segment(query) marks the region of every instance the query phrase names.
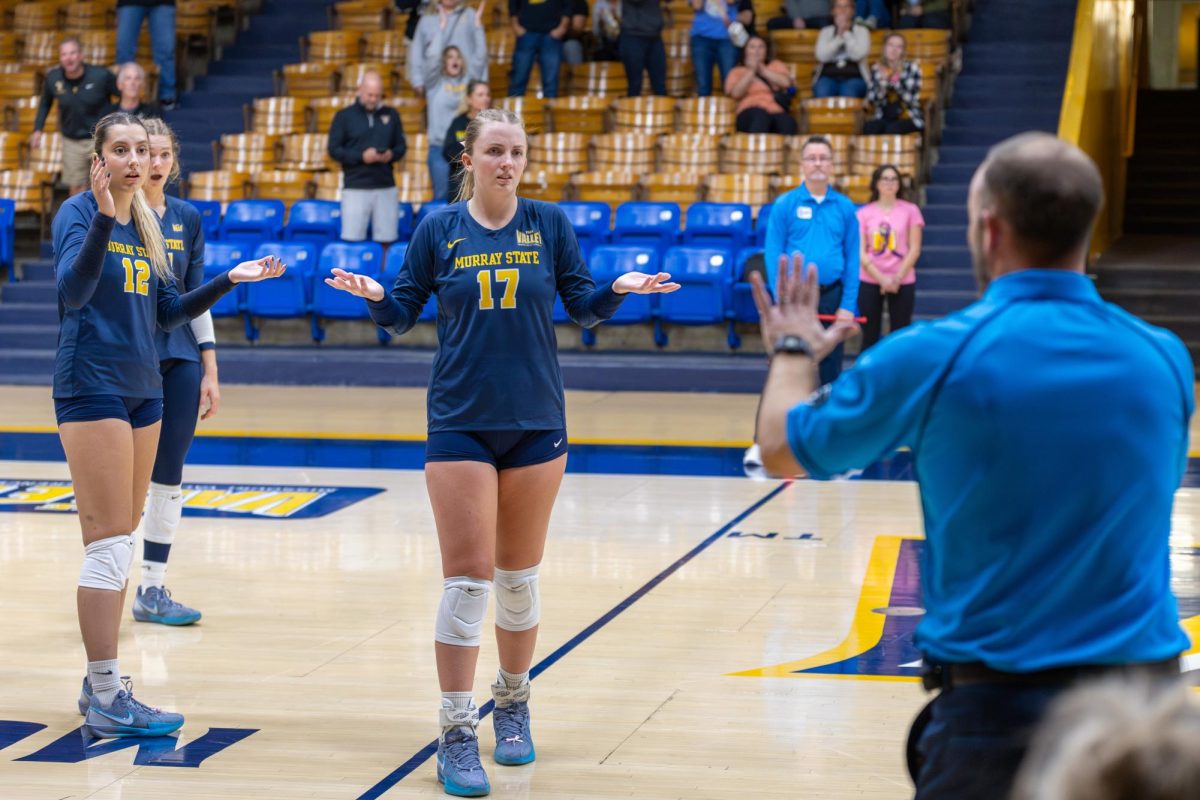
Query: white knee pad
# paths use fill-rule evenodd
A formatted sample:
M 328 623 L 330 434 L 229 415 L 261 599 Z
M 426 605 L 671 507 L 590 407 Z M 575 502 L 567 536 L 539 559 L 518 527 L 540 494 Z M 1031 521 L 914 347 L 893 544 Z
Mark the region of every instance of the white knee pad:
M 123 591 L 131 566 L 134 553 L 134 540 L 132 534 L 125 534 L 95 541 L 85 547 L 85 555 L 80 575 L 79 586 L 89 588 L 117 591 Z
M 484 618 L 486 613 L 491 582 L 470 577 L 460 576 L 445 579 L 443 593 L 437 616 L 435 631 L 435 641 L 446 644 L 460 646 L 479 646 Z
M 496 568 L 494 572 L 494 589 L 496 597 L 496 625 L 505 630 L 517 632 L 527 630 L 537 625 L 540 620 L 540 603 L 538 573 L 540 564 L 529 568 L 513 571 Z
M 164 544 L 172 544 L 176 530 L 180 522 L 183 504 L 181 486 L 168 486 L 151 482 L 147 505 L 142 520 L 143 536 L 147 541 Z

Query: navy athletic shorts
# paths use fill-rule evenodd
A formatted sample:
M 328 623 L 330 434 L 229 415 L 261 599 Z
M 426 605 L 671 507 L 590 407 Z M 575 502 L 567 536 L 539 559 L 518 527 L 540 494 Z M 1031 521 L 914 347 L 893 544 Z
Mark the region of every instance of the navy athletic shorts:
M 429 433 L 426 446 L 426 462 L 459 461 L 478 461 L 491 464 L 499 470 L 534 465 L 550 461 L 566 453 L 568 445 L 565 429 L 550 430 L 510 430 L 448 431 Z
M 130 398 L 113 395 L 94 395 L 68 398 L 55 398 L 55 410 L 58 424 L 70 422 L 86 422 L 112 418 L 124 420 L 134 428 L 140 428 L 152 425 L 161 420 L 163 415 L 163 402 L 161 398 Z

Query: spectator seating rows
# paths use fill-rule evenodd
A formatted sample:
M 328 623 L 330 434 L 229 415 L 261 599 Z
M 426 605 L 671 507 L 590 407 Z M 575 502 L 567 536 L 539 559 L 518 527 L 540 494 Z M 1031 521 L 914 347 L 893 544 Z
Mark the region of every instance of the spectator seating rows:
M 560 203 L 576 231 L 584 257 L 598 283 L 609 282 L 624 271 L 667 272 L 689 289 L 682 293 L 627 298 L 613 324 L 651 324 L 656 344 L 666 345 L 668 325 L 728 325 L 730 347 L 739 345 L 734 323 L 757 321 L 743 273 L 746 261 L 761 250 L 765 231 L 765 216 L 755 226 L 749 205 L 732 203 L 696 203 L 685 212 L 674 203 L 630 202 L 618 205 L 614 214 L 606 202 Z M 291 267 L 283 280 L 240 286 L 212 309 L 216 317 L 243 316 L 247 340 L 259 338 L 261 320 L 309 317 L 314 341 L 325 339 L 323 320 L 368 320 L 364 302 L 329 287 L 322 281 L 334 267 L 371 275 L 390 289 L 403 264 L 408 238 L 422 217 L 442 206 L 430 202 L 415 216 L 410 206 L 401 205 L 401 241 L 385 250 L 375 242 L 349 243 L 337 240 L 339 205 L 330 201 L 306 200 L 295 203 L 285 221 L 284 205 L 276 200 L 233 201 L 222 217 L 218 203 L 197 201 L 209 239 L 206 246 L 206 277 L 210 277 L 242 261 L 275 252 Z M 420 318 L 427 322 L 436 319 L 436 298 L 431 298 Z M 554 321 L 565 325 L 571 321 L 560 301 L 556 301 Z M 595 343 L 595 331 L 584 331 L 584 344 Z M 389 335 L 379 330 L 380 341 L 388 341 Z

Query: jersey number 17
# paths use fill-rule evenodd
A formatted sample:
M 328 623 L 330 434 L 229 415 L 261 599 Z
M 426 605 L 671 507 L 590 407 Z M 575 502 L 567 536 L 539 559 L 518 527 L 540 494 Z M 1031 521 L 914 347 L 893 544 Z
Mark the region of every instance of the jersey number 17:
M 511 309 L 516 307 L 516 296 L 520 275 L 519 269 L 508 268 L 495 270 L 495 280 L 504 283 L 504 291 L 500 301 L 500 309 Z M 477 280 L 480 289 L 479 310 L 493 310 L 495 306 L 492 288 L 492 270 L 480 270 L 477 274 Z

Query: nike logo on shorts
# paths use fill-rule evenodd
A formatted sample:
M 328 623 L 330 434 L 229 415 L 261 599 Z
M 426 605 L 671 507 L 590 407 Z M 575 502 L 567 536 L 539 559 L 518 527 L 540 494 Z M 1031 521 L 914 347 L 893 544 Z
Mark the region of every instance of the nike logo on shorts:
M 562 444 L 563 440 L 564 439 L 560 439 L 554 443 L 554 447 L 558 447 Z
M 467 237 L 461 237 L 447 243 L 447 247 L 448 251 L 453 249 L 459 242 L 463 241 Z

